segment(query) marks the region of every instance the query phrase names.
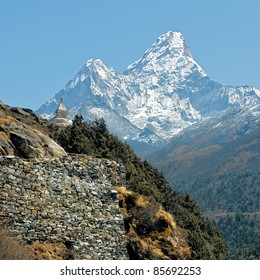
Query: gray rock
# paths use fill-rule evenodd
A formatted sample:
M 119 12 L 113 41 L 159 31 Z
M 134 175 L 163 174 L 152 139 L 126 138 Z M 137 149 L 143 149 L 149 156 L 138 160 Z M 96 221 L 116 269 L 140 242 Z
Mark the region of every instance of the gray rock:
M 78 155 L 52 159 L 36 159 L 24 160 L 16 157 L 12 158 L 0 157 L 0 196 L 1 200 L 0 209 L 0 224 L 13 229 L 14 234 L 19 235 L 22 240 L 29 242 L 37 240 L 41 242 L 64 242 L 69 246 L 73 246 L 77 259 L 128 259 L 127 253 L 124 241 L 124 229 L 123 218 L 119 208 L 117 198 L 111 199 L 112 184 L 109 180 L 110 170 L 113 170 L 113 177 L 120 181 L 122 177 L 122 172 L 114 163 L 107 160 Z M 75 172 L 70 175 L 69 180 L 67 175 L 72 170 L 81 170 L 82 173 Z M 98 176 L 89 177 L 89 172 Z M 101 166 L 103 171 L 94 167 Z M 99 176 L 101 171 L 106 176 Z

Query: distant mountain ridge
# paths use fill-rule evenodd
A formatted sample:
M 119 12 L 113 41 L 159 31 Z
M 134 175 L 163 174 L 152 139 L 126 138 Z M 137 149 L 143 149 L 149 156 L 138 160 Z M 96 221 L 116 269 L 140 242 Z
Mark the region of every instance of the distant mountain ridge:
M 103 117 L 112 133 L 129 142 L 134 142 L 138 144 L 147 144 L 153 146 L 162 146 L 175 134 L 206 117 L 210 117 L 231 107 L 244 108 L 249 108 L 258 104 L 260 99 L 260 91 L 250 86 L 243 86 L 239 87 L 225 86 L 211 80 L 193 58 L 182 33 L 169 31 L 159 37 L 149 49 L 144 53 L 143 57 L 127 67 L 126 72 L 118 73 L 113 68 L 109 68 L 99 59 L 95 60 L 89 59 L 72 80 L 50 100 L 41 106 L 36 113 L 50 118 L 57 107 L 61 96 L 70 112 L 71 117 L 80 113 L 87 121 Z
M 76 114 L 82 115 L 87 121 L 103 117 L 110 131 L 114 134 L 128 142 L 136 152 L 144 156 L 163 171 L 170 182 L 180 191 L 187 192 L 195 197 L 204 213 L 218 222 L 229 246 L 231 256 L 236 257 L 241 249 L 245 250 L 259 247 L 259 202 L 260 116 L 260 91 L 250 86 L 225 86 L 210 79 L 192 56 L 190 49 L 181 33 L 169 31 L 158 38 L 139 60 L 128 66 L 124 73 L 118 73 L 112 68 L 108 68 L 100 59 L 94 60 L 90 59 L 67 85 L 52 98 L 40 107 L 37 113 L 50 118 L 56 108 L 62 96 L 72 118 Z M 223 217 L 220 222 L 217 217 Z
M 239 174 L 248 168 L 249 166 L 255 169 L 260 165 L 260 133 L 260 104 L 248 109 L 239 109 L 231 108 L 215 116 L 205 120 L 186 129 L 178 134 L 169 141 L 169 143 L 159 150 L 146 157 L 162 170 L 170 182 L 174 185 L 177 181 L 186 180 L 197 177 L 201 178 L 222 176 L 226 173 L 234 173 Z M 237 156 L 238 160 L 234 160 Z
M 180 192 L 191 194 L 198 202 L 200 208 L 206 216 L 215 220 L 228 245 L 231 258 L 252 258 L 260 258 L 255 249 L 260 247 L 260 186 L 260 104 L 250 108 L 240 109 L 230 108 L 215 116 L 200 122 L 184 130 L 172 138 L 167 145 L 146 157 L 153 164 L 164 173 L 169 182 Z M 247 251 L 251 253 L 244 255 Z

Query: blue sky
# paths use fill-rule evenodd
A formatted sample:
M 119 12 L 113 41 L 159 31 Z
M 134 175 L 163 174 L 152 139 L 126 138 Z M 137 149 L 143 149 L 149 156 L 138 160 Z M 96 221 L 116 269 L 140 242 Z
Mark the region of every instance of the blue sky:
M 194 58 L 212 79 L 226 85 L 253 85 L 260 90 L 260 1 L 256 0 L 182 0 L 91 0 L 22 0 L 0 0 L 0 100 L 12 106 L 20 106 L 35 109 L 52 97 L 72 78 L 89 58 L 101 58 L 107 66 L 111 67 L 120 72 L 125 70 L 128 65 L 141 57 L 146 49 L 162 34 L 170 30 L 182 32 L 190 48 Z

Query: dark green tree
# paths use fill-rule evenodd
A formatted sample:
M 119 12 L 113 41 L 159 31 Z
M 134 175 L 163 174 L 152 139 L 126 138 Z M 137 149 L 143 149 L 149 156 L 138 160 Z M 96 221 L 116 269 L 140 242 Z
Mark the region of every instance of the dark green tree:
M 64 129 L 59 135 L 58 139 L 60 144 L 70 153 L 80 153 L 102 157 L 123 163 L 125 167 L 127 188 L 141 194 L 153 197 L 157 202 L 161 203 L 166 210 L 172 213 L 177 223 L 184 231 L 187 236 L 188 243 L 192 250 L 192 259 L 223 259 L 227 258 L 227 252 L 225 244 L 218 231 L 215 225 L 207 222 L 202 215 L 196 202 L 188 195 L 182 195 L 174 191 L 161 172 L 156 169 L 148 162 L 136 156 L 128 144 L 122 142 L 115 136 L 110 133 L 103 118 L 90 123 L 86 123 L 81 116 L 75 116 L 73 124 Z

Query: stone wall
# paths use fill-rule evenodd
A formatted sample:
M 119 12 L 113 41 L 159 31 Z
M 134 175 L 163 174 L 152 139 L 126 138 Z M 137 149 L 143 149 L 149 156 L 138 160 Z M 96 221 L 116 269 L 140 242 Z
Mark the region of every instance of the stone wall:
M 125 233 L 123 220 L 117 200 L 116 191 L 112 190 L 112 185 L 124 185 L 124 171 L 122 166 L 114 162 L 104 159 L 99 159 L 81 155 L 76 156 L 68 156 L 57 159 L 35 159 L 29 160 L 13 157 L 0 157 L 0 220 L 1 226 L 5 226 L 16 234 L 18 238 L 28 242 L 62 242 L 74 248 L 76 259 L 128 259 L 125 243 Z

